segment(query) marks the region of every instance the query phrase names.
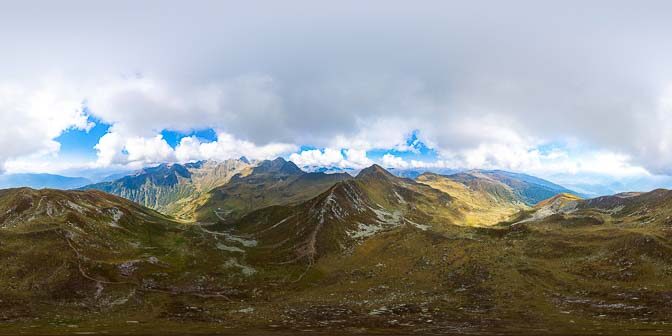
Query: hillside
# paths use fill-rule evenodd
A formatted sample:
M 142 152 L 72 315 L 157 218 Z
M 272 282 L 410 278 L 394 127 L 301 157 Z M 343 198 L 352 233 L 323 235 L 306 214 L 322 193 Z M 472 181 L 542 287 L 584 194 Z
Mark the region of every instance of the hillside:
M 231 222 L 254 210 L 273 205 L 282 205 L 295 204 L 312 198 L 328 189 L 336 183 L 352 177 L 346 173 L 325 174 L 321 172 L 307 173 L 303 171 L 290 161 L 286 161 L 280 157 L 276 159 L 263 161 L 253 168 L 248 175 L 235 176 L 227 183 L 215 188 L 202 197 L 196 210 L 196 217 L 197 221 L 211 222 L 222 221 Z
M 543 179 L 525 174 L 499 170 L 485 170 L 475 169 L 462 171 L 454 169 L 436 168 L 423 171 L 419 170 L 405 169 L 390 169 L 390 172 L 398 176 L 417 179 L 424 175 L 437 175 L 448 177 L 453 180 L 462 184 L 467 185 L 472 181 L 483 181 L 487 179 L 491 181 L 496 181 L 507 186 L 516 193 L 516 198 L 531 206 L 543 200 L 560 193 L 565 193 L 583 196 L 578 193 L 562 186 Z
M 326 254 L 344 252 L 350 248 L 357 242 L 381 232 L 407 225 L 411 225 L 427 229 L 433 221 L 439 225 L 444 221 L 453 220 L 447 207 L 452 200 L 450 196 L 418 183 L 396 177 L 376 165 L 361 171 L 356 178 L 339 182 L 318 196 L 302 203 L 290 206 L 275 206 L 254 211 L 231 225 L 219 225 L 214 227 L 223 230 L 233 228 L 233 232 L 243 234 L 273 246 L 258 258 L 276 260 L 281 263 L 287 261 L 313 263 L 318 258 Z
M 16 322 L 28 319 L 49 324 L 50 331 L 58 330 L 65 316 L 69 316 L 69 325 L 78 323 L 83 319 L 102 319 L 120 325 L 130 316 L 152 316 L 157 308 L 165 312 L 184 298 L 210 298 L 219 299 L 245 291 L 244 286 L 232 291 L 231 286 L 247 278 L 255 270 L 247 269 L 238 251 L 236 237 L 220 237 L 196 226 L 185 226 L 149 209 L 122 198 L 94 190 L 83 191 L 37 190 L 22 188 L 0 190 L 0 282 L 0 335 L 7 331 L 7 321 Z M 32 334 L 41 332 L 33 328 Z
M 231 222 L 183 224 L 122 198 L 96 191 L 72 191 L 13 189 L 0 192 L 0 334 L 62 334 L 104 332 L 115 334 L 268 333 L 275 330 L 288 334 L 309 330 L 320 333 L 511 334 L 664 334 L 671 331 L 668 323 L 672 308 L 669 301 L 672 285 L 672 243 L 669 231 L 672 215 L 672 191 L 658 190 L 648 193 L 627 193 L 585 200 L 570 194 L 559 194 L 521 211 L 517 219 L 475 226 L 464 224 L 472 212 L 522 204 L 513 188 L 488 176 L 475 175 L 454 177 L 426 174 L 414 180 L 397 177 L 374 165 L 306 200 L 286 205 L 260 207 Z M 302 173 L 278 159 L 261 165 L 250 185 L 266 185 L 267 175 L 291 179 Z
M 201 196 L 215 187 L 225 184 L 234 176 L 240 174 L 244 175 L 249 173 L 251 166 L 245 159 L 234 159 L 221 162 L 205 161 L 183 164 L 164 164 L 154 167 L 146 168 L 136 173 L 113 181 L 94 184 L 85 186 L 79 189 L 87 190 L 94 189 L 100 190 L 123 197 L 168 215 L 174 215 L 183 219 L 189 219 L 193 216 L 194 204 Z
M 540 178 L 524 174 L 498 170 L 476 170 L 477 173 L 487 176 L 508 186 L 517 193 L 522 200 L 528 205 L 532 205 L 561 193 L 565 193 L 577 195 L 577 193 L 566 188 Z
M 672 191 L 664 189 L 659 189 L 649 192 L 637 192 L 621 193 L 609 196 L 605 196 L 589 199 L 581 199 L 573 195 L 562 194 L 539 203 L 534 209 L 530 217 L 524 221 L 532 221 L 555 222 L 560 221 L 566 223 L 576 222 L 611 223 L 617 224 L 622 227 L 649 227 L 657 223 L 659 229 L 661 224 L 667 225 L 672 217 Z

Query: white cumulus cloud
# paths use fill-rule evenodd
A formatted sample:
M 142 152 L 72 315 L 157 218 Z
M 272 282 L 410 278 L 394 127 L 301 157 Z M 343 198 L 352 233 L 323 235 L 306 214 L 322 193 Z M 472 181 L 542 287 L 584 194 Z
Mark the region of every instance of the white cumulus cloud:
M 55 138 L 68 128 L 90 128 L 81 106 L 84 101 L 94 116 L 114 126 L 97 144 L 98 164 L 139 164 L 159 160 L 185 160 L 193 158 L 222 158 L 240 154 L 261 157 L 296 151 L 295 145 L 334 149 L 341 152 L 298 153 L 293 158 L 308 165 L 323 162 L 356 167 L 370 163 L 363 151 L 375 149 L 415 150 L 405 142 L 416 129 L 420 140 L 440 154 L 436 165 L 542 171 L 542 165 L 556 169 L 600 170 L 614 174 L 643 169 L 653 173 L 672 174 L 672 98 L 672 45 L 669 41 L 671 3 L 662 1 L 643 4 L 607 1 L 569 1 L 552 3 L 539 1 L 481 2 L 428 1 L 421 6 L 407 2 L 371 1 L 342 1 L 326 4 L 298 0 L 260 7 L 256 1 L 234 4 L 216 1 L 192 2 L 73 1 L 41 3 L 39 12 L 31 2 L 12 2 L 0 11 L 0 37 L 3 55 L 16 55 L 0 62 L 0 121 L 4 126 L 0 141 L 0 163 L 40 153 L 51 155 L 59 150 Z M 572 139 L 595 152 L 622 158 L 615 164 L 593 164 L 598 156 L 570 151 L 571 159 L 551 158 L 538 147 L 549 142 L 566 142 Z M 190 139 L 171 151 L 158 135 L 164 129 L 186 132 L 210 127 L 225 135 L 212 144 Z M 45 81 L 45 73 L 61 72 L 67 80 Z M 18 29 L 29 22 L 32 29 Z
M 35 155 L 40 156 L 56 154 L 59 150 L 60 144 L 53 140 L 68 129 L 89 130 L 93 125 L 88 119 L 83 107 L 81 94 L 56 78 L 38 83 L 34 86 L 0 82 L 0 124 L 2 128 L 0 135 L 0 170 L 4 170 L 6 161 L 21 157 Z
M 211 159 L 224 160 L 232 158 L 238 158 L 243 156 L 248 158 L 257 160 L 272 159 L 295 151 L 299 148 L 293 144 L 277 143 L 271 143 L 263 145 L 257 145 L 251 142 L 234 138 L 232 135 L 221 132 L 217 134 L 217 140 L 212 142 L 201 142 L 197 137 L 187 137 L 183 138 L 175 149 L 175 153 L 178 161 L 184 162 L 194 160 Z
M 360 169 L 370 165 L 373 163 L 366 155 L 366 150 L 350 149 L 340 149 L 326 148 L 322 150 L 319 149 L 305 150 L 298 153 L 294 153 L 289 156 L 289 160 L 301 167 L 330 167 L 345 168 Z
M 410 166 L 408 162 L 406 162 L 403 158 L 390 154 L 385 154 L 382 158 L 382 165 L 387 168 L 409 168 Z

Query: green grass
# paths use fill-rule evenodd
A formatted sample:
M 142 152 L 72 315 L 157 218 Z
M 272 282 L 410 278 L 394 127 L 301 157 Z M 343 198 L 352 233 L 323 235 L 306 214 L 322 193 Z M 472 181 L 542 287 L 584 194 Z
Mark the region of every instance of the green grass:
M 235 224 L 204 227 L 180 224 L 158 213 L 104 193 L 18 190 L 0 192 L 0 213 L 6 213 L 0 224 L 0 334 L 68 334 L 91 331 L 134 334 L 204 334 L 312 330 L 327 333 L 427 333 L 512 334 L 663 334 L 672 332 L 672 246 L 669 218 L 672 207 L 666 194 L 656 193 L 636 199 L 604 201 L 566 213 L 517 224 L 534 210 L 524 209 L 515 220 L 478 228 L 451 224 L 461 218 L 450 205 L 453 199 L 436 189 L 406 180 L 378 179 L 343 181 L 313 200 L 293 206 L 277 206 L 253 212 Z M 375 220 L 371 211 L 356 212 L 352 197 L 355 190 L 363 205 L 402 213 L 414 222 L 423 219 L 433 228 L 424 231 L 404 222 L 363 240 L 353 240 L 346 234 L 358 222 Z M 290 259 L 315 231 L 317 254 L 311 259 Z M 75 202 L 85 210 L 47 213 L 47 199 L 54 205 Z M 117 227 L 110 226 L 111 215 L 96 210 L 113 208 L 125 212 Z M 238 239 L 257 240 L 254 247 L 204 230 L 227 230 Z M 320 223 L 319 210 L 338 205 L 343 212 Z M 220 249 L 221 244 L 244 251 Z M 256 272 L 244 274 L 246 267 Z

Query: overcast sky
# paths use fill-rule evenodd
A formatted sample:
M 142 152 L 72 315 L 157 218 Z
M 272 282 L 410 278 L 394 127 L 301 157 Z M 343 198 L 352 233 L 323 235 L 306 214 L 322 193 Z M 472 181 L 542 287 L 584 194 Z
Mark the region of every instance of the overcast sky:
M 0 8 L 0 166 L 6 172 L 41 171 L 56 172 L 82 168 L 135 167 L 162 162 L 245 156 L 258 159 L 284 156 L 306 166 L 362 167 L 376 161 L 388 167 L 424 167 L 499 168 L 549 176 L 607 176 L 615 179 L 667 177 L 672 171 L 672 1 L 285 1 L 135 1 L 45 1 L 4 1 Z

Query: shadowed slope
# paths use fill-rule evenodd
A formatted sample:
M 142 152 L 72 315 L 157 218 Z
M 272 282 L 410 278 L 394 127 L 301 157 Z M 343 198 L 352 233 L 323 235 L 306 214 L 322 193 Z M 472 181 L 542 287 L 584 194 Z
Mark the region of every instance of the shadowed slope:
M 279 205 L 296 204 L 314 197 L 328 189 L 336 183 L 352 177 L 345 173 L 330 174 L 320 173 L 306 173 L 299 169 L 294 163 L 279 158 L 272 161 L 263 161 L 246 176 L 236 176 L 228 183 L 212 190 L 204 197 L 203 201 L 196 211 L 196 219 L 200 221 L 214 222 L 218 221 L 231 222 L 254 210 L 273 205 Z
M 132 175 L 126 176 L 111 182 L 104 182 L 90 185 L 80 188 L 84 190 L 97 189 L 123 197 L 166 214 L 174 215 L 183 219 L 189 219 L 193 217 L 194 205 L 202 195 L 216 187 L 227 183 L 234 176 L 238 174 L 244 175 L 250 172 L 250 164 L 243 158 L 238 160 L 227 160 L 223 162 L 207 161 L 202 161 L 184 164 L 164 164 L 154 167 L 144 169 Z
M 227 230 L 253 237 L 268 249 L 260 251 L 257 257 L 260 260 L 272 259 L 278 262 L 293 262 L 298 261 L 312 263 L 319 257 L 329 253 L 347 251 L 359 242 L 378 233 L 402 226 L 409 225 L 426 230 L 435 225 L 437 230 L 444 230 L 459 217 L 451 207 L 452 197 L 439 191 L 407 179 L 398 178 L 378 166 L 375 165 L 361 171 L 355 179 L 340 182 L 315 198 L 294 206 L 275 206 L 254 211 L 231 225 L 220 224 L 216 227 L 220 230 Z

